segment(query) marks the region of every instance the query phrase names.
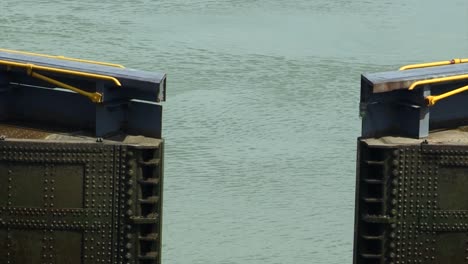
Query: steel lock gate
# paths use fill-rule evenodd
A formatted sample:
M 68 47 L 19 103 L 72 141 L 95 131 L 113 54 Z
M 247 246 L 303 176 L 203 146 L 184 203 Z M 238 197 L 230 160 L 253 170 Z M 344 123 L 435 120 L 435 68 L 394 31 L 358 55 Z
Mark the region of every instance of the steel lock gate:
M 359 152 L 356 205 L 355 263 L 465 263 L 468 259 L 468 146 L 438 145 L 381 146 L 374 146 L 362 140 L 359 144 Z
M 100 263 L 160 263 L 160 249 L 161 219 L 163 143 L 147 146 L 106 143 L 56 143 L 19 140 L 0 141 L 0 263 L 32 263 L 77 264 Z

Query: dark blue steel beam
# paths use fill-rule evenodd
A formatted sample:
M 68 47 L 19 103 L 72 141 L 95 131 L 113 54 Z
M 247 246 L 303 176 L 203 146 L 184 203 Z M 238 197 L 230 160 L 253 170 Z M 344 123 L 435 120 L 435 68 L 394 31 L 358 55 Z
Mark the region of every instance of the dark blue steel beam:
M 128 107 L 128 114 L 127 118 L 128 126 L 128 133 L 134 135 L 152 135 L 152 137 L 161 138 L 162 122 L 162 106 L 155 103 L 139 101 L 140 100 L 132 100 Z M 149 116 L 157 116 L 159 119 L 148 119 Z
M 8 105 L 7 107 L 8 100 L 6 95 L 9 91 L 9 85 L 10 81 L 7 75 L 3 73 L 0 72 L 0 121 L 7 118 L 7 111 Z
M 464 107 L 468 104 L 468 92 L 455 95 L 440 101 L 434 106 L 428 107 L 424 98 L 429 95 L 438 95 L 450 91 L 468 84 L 468 80 L 459 81 L 434 85 L 429 85 L 409 91 L 408 87 L 415 81 L 455 75 L 468 74 L 468 64 L 446 66 L 400 71 L 364 74 L 361 79 L 361 91 L 360 114 L 362 118 L 362 131 L 361 136 L 365 138 L 388 136 L 399 136 L 417 138 L 423 138 L 428 136 L 431 129 L 452 128 L 468 124 L 468 107 Z
M 75 93 L 61 89 L 55 89 L 21 86 L 12 86 L 9 91 L 0 96 L 0 100 L 4 98 L 3 111 L 5 117 L 2 121 L 19 122 L 32 122 L 36 124 L 42 124 L 45 126 L 55 126 L 71 130 L 84 131 L 94 131 L 95 136 L 100 137 L 110 136 L 118 132 L 134 135 L 142 135 L 157 138 L 161 138 L 162 118 L 162 106 L 155 103 L 134 100 L 100 104 L 95 104 L 83 97 Z

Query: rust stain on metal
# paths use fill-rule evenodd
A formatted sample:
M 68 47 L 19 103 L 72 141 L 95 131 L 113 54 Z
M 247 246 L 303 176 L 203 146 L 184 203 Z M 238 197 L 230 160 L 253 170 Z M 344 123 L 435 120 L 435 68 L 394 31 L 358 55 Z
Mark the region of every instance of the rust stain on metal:
M 16 126 L 4 124 L 0 124 L 0 135 L 4 136 L 8 138 L 25 139 L 44 139 L 51 134 L 44 131 L 39 130 L 30 128 L 27 128 Z
M 373 92 L 376 93 L 390 92 L 391 91 L 404 89 L 408 89 L 408 88 L 414 81 L 400 81 L 398 82 L 392 82 L 384 83 L 374 84 L 373 88 Z

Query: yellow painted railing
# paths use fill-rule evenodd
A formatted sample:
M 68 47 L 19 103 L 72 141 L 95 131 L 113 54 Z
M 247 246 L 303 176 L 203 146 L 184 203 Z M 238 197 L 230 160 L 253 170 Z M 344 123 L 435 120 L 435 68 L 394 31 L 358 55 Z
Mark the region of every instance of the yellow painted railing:
M 414 69 L 431 67 L 442 66 L 447 65 L 464 63 L 468 63 L 468 58 L 464 58 L 466 59 L 454 59 L 447 61 L 442 61 L 426 63 L 416 64 L 407 65 L 400 68 L 399 70 L 405 70 Z
M 465 87 L 462 87 L 446 93 L 434 96 L 428 96 L 425 98 L 428 106 L 432 106 L 436 104 L 438 101 L 446 98 L 456 94 L 461 93 L 468 90 L 468 86 L 463 86 Z
M 123 65 L 111 63 L 97 61 L 80 59 L 67 57 L 63 56 L 49 55 L 37 53 L 28 52 L 20 51 L 5 49 L 0 49 L 0 52 L 4 52 L 18 54 L 35 56 L 48 58 L 59 59 L 63 60 L 79 62 L 107 66 L 121 68 L 125 68 Z
M 411 90 L 415 89 L 417 86 L 434 84 L 446 82 L 455 81 L 468 80 L 468 74 L 463 74 L 465 75 L 460 75 L 445 77 L 436 78 L 432 79 L 417 81 L 411 84 L 409 88 L 407 89 Z M 428 105 L 428 106 L 432 106 L 436 104 L 438 101 L 459 93 L 463 92 L 468 90 L 468 86 L 463 86 L 465 87 L 462 87 L 446 93 L 434 96 L 428 96 L 425 98 Z
M 34 72 L 36 70 L 58 73 L 76 76 L 108 81 L 112 81 L 117 86 L 122 86 L 119 80 L 114 77 L 105 75 L 96 74 L 77 71 L 37 65 L 27 63 L 23 63 L 1 60 L 0 61 L 0 65 L 4 65 L 10 68 L 12 67 L 25 68 L 29 76 L 45 81 L 63 88 L 71 90 L 79 94 L 88 97 L 92 101 L 96 103 L 102 103 L 102 94 L 95 92 L 87 92 L 81 89 L 75 87 Z
M 468 74 L 463 74 L 465 75 L 460 75 L 445 77 L 436 78 L 432 79 L 424 80 L 417 81 L 411 84 L 408 89 L 411 90 L 412 90 L 418 86 L 423 85 L 433 84 L 447 82 L 454 81 L 467 80 L 468 78 Z
M 0 61 L 0 65 L 4 65 L 12 67 L 19 67 L 33 70 L 33 69 L 45 71 L 65 74 L 96 79 L 112 81 L 113 82 L 118 86 L 121 86 L 121 83 L 114 77 L 109 76 L 105 75 L 95 74 L 77 71 L 71 70 L 67 70 L 58 68 L 36 65 L 27 63 L 23 63 L 1 60 Z
M 443 77 L 425 80 L 417 81 L 411 84 L 408 89 L 411 90 L 415 89 L 417 86 L 434 84 L 453 81 L 468 80 L 468 74 L 463 74 L 465 75 L 460 75 L 447 77 Z M 454 59 L 447 61 L 442 61 L 426 63 L 416 64 L 407 65 L 400 68 L 399 70 L 405 70 L 423 68 L 440 66 L 449 65 L 455 64 L 468 63 L 468 58 L 463 59 Z M 434 96 L 428 96 L 425 98 L 428 106 L 434 106 L 438 101 L 457 94 L 468 90 L 468 86 L 465 86 L 446 93 Z

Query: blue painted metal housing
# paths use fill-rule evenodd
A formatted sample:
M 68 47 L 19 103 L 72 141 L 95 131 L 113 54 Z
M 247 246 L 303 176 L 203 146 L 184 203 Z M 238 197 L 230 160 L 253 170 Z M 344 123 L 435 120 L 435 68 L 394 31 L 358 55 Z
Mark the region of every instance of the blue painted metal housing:
M 468 124 L 468 93 L 461 93 L 440 101 L 436 105 L 429 107 L 425 101 L 425 96 L 442 94 L 468 84 L 468 80 L 449 82 L 422 86 L 412 90 L 408 90 L 409 86 L 416 81 L 457 75 L 468 74 L 468 64 L 451 65 L 402 71 L 395 71 L 366 74 L 362 74 L 361 83 L 360 115 L 362 119 L 362 137 L 367 138 L 389 136 L 397 136 L 417 138 L 423 138 L 429 136 L 429 131 L 435 129 L 452 128 Z
M 18 67 L 10 67 L 0 64 L 0 122 L 23 122 L 62 127 L 70 129 L 89 131 L 97 137 L 103 137 L 119 133 L 134 135 L 141 135 L 156 138 L 161 138 L 162 120 L 162 107 L 159 103 L 166 99 L 166 75 L 162 73 L 154 73 L 143 71 L 99 65 L 87 63 L 5 52 L 0 52 L 0 60 L 23 63 L 115 77 L 123 85 L 119 87 L 112 82 L 67 74 L 52 72 L 34 71 L 64 83 L 69 84 L 89 92 L 100 92 L 103 96 L 102 103 L 93 103 L 87 98 L 69 90 L 59 88 L 49 83 L 30 77 L 25 69 Z

